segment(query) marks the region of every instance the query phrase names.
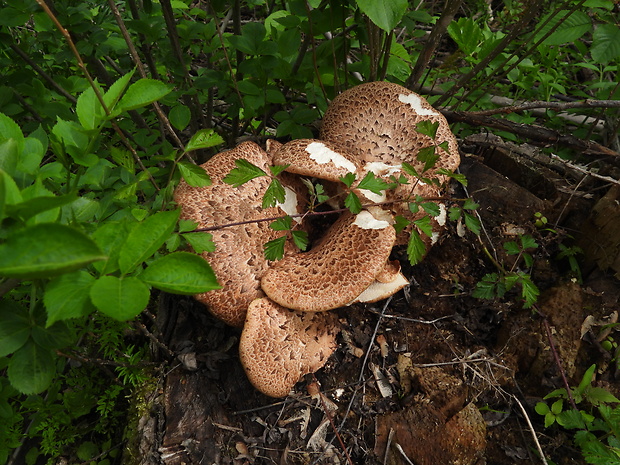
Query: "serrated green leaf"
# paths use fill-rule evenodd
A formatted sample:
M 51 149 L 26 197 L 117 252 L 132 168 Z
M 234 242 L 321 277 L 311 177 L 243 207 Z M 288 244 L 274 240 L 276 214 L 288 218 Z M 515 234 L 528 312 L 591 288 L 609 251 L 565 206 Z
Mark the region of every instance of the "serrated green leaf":
M 436 162 L 439 158 L 439 156 L 436 152 L 436 146 L 431 146 L 420 149 L 416 157 L 419 161 L 424 163 L 423 173 L 424 172 L 434 167 Z
M 83 233 L 68 226 L 55 223 L 42 223 L 16 231 L 10 236 L 4 244 L 0 245 L 0 276 L 24 279 L 46 278 L 55 276 L 81 268 L 92 262 L 106 258 L 93 241 Z
M 177 166 L 178 166 L 181 173 L 187 184 L 193 187 L 206 187 L 211 185 L 211 180 L 207 172 L 201 167 L 188 162 L 179 162 Z
M 26 343 L 31 333 L 31 325 L 27 309 L 5 297 L 0 300 L 0 357 L 4 357 L 16 351 Z
M 441 212 L 439 205 L 433 202 L 425 202 L 419 205 L 424 209 L 424 211 L 430 215 L 430 216 L 435 217 L 439 216 Z
M 414 167 L 410 164 L 406 162 L 403 162 L 402 165 L 403 171 L 407 174 L 416 178 L 420 178 L 420 175 Z
M 287 231 L 291 229 L 292 225 L 292 219 L 289 215 L 285 217 L 279 218 L 271 223 L 269 226 L 272 229 L 276 231 Z
M 419 263 L 425 255 L 426 251 L 426 246 L 419 233 L 415 229 L 411 231 L 411 233 L 407 247 L 407 254 L 409 261 L 411 265 L 415 265 Z
M 281 165 L 269 166 L 270 171 L 273 176 L 277 176 L 288 168 L 290 165 L 286 164 L 288 165 Z
M 23 151 L 24 143 L 25 139 L 22 131 L 19 125 L 12 119 L 8 116 L 0 112 L 0 141 L 14 140 L 16 145 L 17 145 L 16 149 L 17 153 L 21 153 Z M 6 169 L 2 168 L 1 157 L 0 155 L 0 169 Z
M 419 133 L 427 136 L 434 140 L 436 138 L 436 134 L 439 126 L 439 122 L 433 122 L 429 120 L 423 120 L 416 124 L 416 129 Z
M 92 237 L 103 252 L 107 256 L 107 260 L 93 263 L 93 267 L 98 271 L 100 275 L 104 275 L 112 273 L 119 269 L 119 257 L 123 246 L 133 228 L 137 227 L 138 223 L 132 222 L 128 220 L 122 221 L 113 221 L 107 222 L 99 226 L 97 230 L 93 233 Z
M 287 237 L 283 236 L 276 239 L 270 241 L 264 244 L 264 255 L 266 259 L 270 261 L 274 261 L 282 259 L 284 255 L 284 249 Z
M 603 403 L 619 403 L 620 401 L 611 393 L 607 389 L 596 387 L 589 386 L 585 391 L 584 395 L 589 402 L 594 405 L 597 406 Z
M 292 238 L 294 243 L 301 251 L 305 251 L 307 249 L 309 242 L 308 235 L 306 231 L 292 231 Z
M 42 392 L 50 386 L 56 371 L 55 366 L 55 358 L 50 350 L 42 348 L 30 339 L 28 342 L 13 354 L 9 362 L 7 372 L 9 380 L 12 386 L 20 392 L 24 394 L 36 394 Z
M 440 168 L 437 172 L 438 175 L 444 175 L 454 179 L 459 182 L 459 183 L 465 187 L 467 187 L 468 184 L 467 179 L 465 175 L 460 173 L 455 173 L 451 171 L 444 168 Z
M 264 209 L 276 206 L 278 204 L 284 204 L 286 199 L 286 192 L 280 181 L 275 178 L 273 178 L 270 183 L 265 192 L 263 196 L 262 205 Z
M 398 214 L 395 218 L 395 222 L 393 226 L 395 229 L 397 234 L 398 234 L 406 228 L 411 222 L 404 217 Z
M 186 146 L 185 150 L 188 152 L 195 150 L 209 148 L 224 143 L 224 141 L 220 135 L 216 133 L 213 129 L 201 129 L 194 134 Z
M 463 212 L 464 219 L 465 223 L 465 226 L 472 232 L 476 235 L 480 235 L 481 229 L 481 225 L 479 219 L 475 216 L 466 212 Z
M 263 170 L 244 159 L 237 159 L 235 162 L 236 168 L 232 169 L 223 179 L 224 182 L 233 186 L 234 187 L 238 187 L 253 179 L 268 175 Z
M 471 198 L 467 198 L 464 203 L 463 205 L 463 209 L 470 210 L 475 210 L 480 206 Z
M 121 248 L 118 262 L 120 269 L 123 274 L 128 274 L 136 267 L 154 254 L 167 240 L 174 230 L 180 214 L 180 210 L 159 212 L 147 218 L 132 229 L 127 239 Z
M 344 176 L 339 178 L 341 182 L 343 182 L 347 187 L 351 187 L 353 183 L 356 179 L 356 175 L 353 173 L 349 172 Z
M 108 108 L 109 111 L 112 112 L 117 104 L 121 96 L 127 88 L 137 68 L 134 69 L 122 76 L 113 83 L 103 96 L 104 102 Z
M 457 221 L 462 215 L 462 209 L 459 207 L 451 207 L 448 211 L 448 216 L 451 222 L 452 221 Z
M 139 279 L 134 277 L 128 277 L 102 276 L 92 286 L 90 292 L 90 296 L 93 303 L 97 309 L 106 315 L 117 320 L 122 321 L 130 320 L 142 312 L 148 304 L 150 296 L 150 292 L 146 284 Z
M 113 117 L 119 115 L 120 113 L 140 108 L 159 100 L 171 92 L 172 88 L 166 84 L 157 80 L 147 78 L 143 78 L 130 85 L 126 92 L 120 100 L 112 113 Z
M 351 192 L 349 192 L 349 193 L 345 199 L 344 203 L 346 208 L 348 208 L 351 213 L 356 214 L 360 213 L 362 209 L 362 205 L 358 197 L 355 193 Z
M 600 64 L 606 64 L 620 58 L 620 28 L 614 24 L 601 24 L 595 29 L 593 35 L 593 42 L 590 51 L 593 61 Z
M 430 216 L 426 215 L 414 221 L 413 220 L 413 224 L 420 229 L 423 233 L 429 237 L 433 236 L 432 235 L 432 229 L 431 220 Z
M 153 262 L 140 274 L 139 278 L 143 281 L 152 286 L 163 291 L 175 294 L 192 295 L 205 292 L 212 290 L 221 288 L 211 267 L 202 257 L 188 252 L 175 252 L 157 259 Z
M 503 244 L 503 246 L 507 253 L 511 255 L 518 255 L 521 251 L 521 250 L 516 242 L 512 241 Z
M 184 233 L 183 236 L 187 241 L 195 252 L 199 254 L 206 252 L 213 252 L 216 250 L 216 246 L 212 239 L 212 234 L 205 232 L 191 232 L 189 233 Z
M 520 235 L 521 246 L 523 250 L 534 248 L 538 248 L 538 245 L 533 237 L 529 235 L 522 235 L 521 237 Z
M 388 183 L 379 177 L 374 174 L 373 172 L 369 171 L 360 182 L 356 187 L 363 190 L 368 190 L 377 195 L 382 195 L 383 191 L 392 187 L 392 184 Z
M 43 299 L 47 312 L 47 318 L 46 327 L 49 327 L 57 321 L 80 317 L 89 313 L 95 309 L 90 300 L 90 288 L 95 281 L 95 277 L 84 271 L 78 271 L 71 273 L 67 273 L 53 279 L 47 284 Z

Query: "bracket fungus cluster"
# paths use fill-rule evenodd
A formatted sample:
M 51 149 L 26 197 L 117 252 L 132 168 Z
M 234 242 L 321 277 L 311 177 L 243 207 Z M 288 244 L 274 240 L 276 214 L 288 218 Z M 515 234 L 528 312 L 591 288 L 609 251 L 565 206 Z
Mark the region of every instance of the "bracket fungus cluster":
M 244 142 L 232 149 L 218 154 L 202 165 L 212 179 L 212 185 L 205 187 L 192 187 L 182 181 L 175 192 L 175 199 L 182 209 L 182 218 L 198 222 L 198 229 L 233 224 L 212 232 L 216 251 L 203 253 L 218 277 L 223 288 L 195 296 L 216 316 L 228 324 L 242 328 L 239 350 L 241 361 L 250 380 L 257 389 L 272 397 L 286 396 L 301 377 L 322 367 L 336 347 L 337 320 L 330 310 L 358 302 L 373 302 L 389 297 L 408 284 L 398 262 L 389 260 L 393 245 L 406 242 L 406 231 L 396 234 L 394 218 L 399 215 L 413 222 L 420 214 L 409 211 L 408 201 L 417 196 L 438 197 L 439 188 L 405 172 L 402 164 L 407 163 L 421 174 L 427 167 L 419 155 L 422 149 L 433 146 L 436 157 L 431 175 L 443 181 L 443 175 L 434 173 L 439 169 L 455 170 L 459 163 L 458 144 L 444 117 L 420 96 L 399 85 L 383 82 L 373 82 L 354 87 L 335 98 L 325 114 L 319 139 L 301 139 L 282 144 L 271 140 L 266 151 L 253 142 Z M 307 206 L 301 177 L 319 179 L 332 192 L 344 192 L 346 187 L 342 179 L 352 172 L 359 181 L 370 172 L 387 182 L 399 178 L 392 188 L 377 192 L 350 186 L 366 206 L 359 213 L 344 212 L 306 253 L 287 245 L 283 260 L 269 262 L 263 254 L 264 244 L 282 235 L 260 219 L 305 213 Z M 235 188 L 223 181 L 238 159 L 244 159 L 267 172 L 272 165 L 288 165 L 281 180 L 286 192 L 286 201 L 268 209 L 261 208 L 270 180 L 267 176 L 255 178 Z M 417 130 L 417 124 L 424 121 L 435 123 L 436 132 L 433 138 Z M 306 227 L 303 222 L 296 227 Z

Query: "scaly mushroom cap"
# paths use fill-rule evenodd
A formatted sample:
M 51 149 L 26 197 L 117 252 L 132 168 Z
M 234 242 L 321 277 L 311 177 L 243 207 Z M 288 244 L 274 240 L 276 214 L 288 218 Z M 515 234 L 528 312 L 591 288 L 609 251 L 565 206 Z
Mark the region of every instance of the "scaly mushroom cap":
M 284 210 L 278 207 L 262 209 L 262 198 L 271 180 L 266 176 L 254 179 L 237 188 L 223 182 L 223 178 L 234 168 L 236 159 L 245 159 L 268 173 L 271 161 L 266 152 L 253 142 L 243 142 L 233 149 L 217 154 L 201 166 L 208 172 L 212 182 L 210 186 L 198 188 L 190 186 L 182 180 L 174 194 L 174 198 L 182 211 L 181 218 L 195 221 L 202 228 L 282 215 Z M 222 288 L 197 295 L 196 299 L 207 305 L 212 313 L 229 325 L 241 327 L 245 319 L 246 310 L 252 300 L 264 296 L 260 286 L 260 279 L 269 265 L 263 254 L 263 244 L 278 237 L 281 233 L 270 229 L 268 222 L 247 224 L 211 231 L 216 248 L 215 252 L 202 254 L 214 270 Z M 289 210 L 296 206 L 295 193 L 290 188 L 286 195 L 294 198 L 282 207 Z M 291 215 L 297 211 L 286 211 Z
M 295 312 L 285 308 L 266 298 L 253 300 L 248 309 L 245 324 L 240 338 L 239 353 L 241 362 L 251 383 L 260 391 L 271 397 L 285 397 L 304 374 L 316 372 L 323 366 L 336 347 L 335 338 L 338 332 L 336 315 L 329 313 L 311 313 Z
M 398 84 L 383 82 L 371 82 L 356 86 L 342 93 L 331 102 L 323 119 L 320 138 L 348 148 L 359 153 L 365 163 L 382 163 L 389 166 L 396 166 L 404 161 L 412 165 L 421 173 L 424 164 L 415 158 L 420 149 L 432 145 L 431 138 L 416 131 L 416 124 L 422 121 L 440 122 L 435 143 L 447 142 L 449 154 L 439 147 L 438 152 L 440 158 L 434 168 L 456 169 L 460 161 L 457 142 L 444 117 L 423 98 Z
M 356 155 L 329 142 L 312 139 L 297 139 L 280 146 L 273 155 L 273 164 L 278 165 L 289 165 L 286 171 L 300 175 L 338 182 L 340 177 L 344 177 L 349 172 L 356 173 L 360 167 L 360 163 Z
M 261 286 L 268 297 L 284 307 L 302 311 L 317 312 L 333 309 L 349 304 L 374 282 L 376 277 L 383 271 L 395 241 L 395 230 L 388 221 L 375 218 L 369 211 L 363 211 L 357 215 L 345 213 L 330 228 L 325 235 L 309 252 L 288 256 L 276 263 L 266 272 L 261 281 Z

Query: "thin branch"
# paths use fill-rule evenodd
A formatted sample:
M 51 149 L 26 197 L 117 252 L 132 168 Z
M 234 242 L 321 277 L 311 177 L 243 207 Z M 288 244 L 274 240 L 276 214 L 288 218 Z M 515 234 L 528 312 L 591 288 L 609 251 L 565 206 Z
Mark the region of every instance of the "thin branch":
M 515 105 L 499 108 L 480 111 L 476 111 L 468 112 L 468 114 L 478 116 L 487 116 L 499 114 L 506 114 L 525 111 L 533 109 L 550 109 L 562 111 L 570 109 L 581 108 L 620 108 L 620 100 L 599 100 L 587 99 L 574 102 L 551 102 L 537 101 L 527 102 Z
M 620 181 L 616 179 L 606 176 L 600 175 L 589 170 L 579 166 L 561 158 L 555 154 L 551 154 L 551 157 L 556 160 L 577 171 L 604 181 L 620 185 Z

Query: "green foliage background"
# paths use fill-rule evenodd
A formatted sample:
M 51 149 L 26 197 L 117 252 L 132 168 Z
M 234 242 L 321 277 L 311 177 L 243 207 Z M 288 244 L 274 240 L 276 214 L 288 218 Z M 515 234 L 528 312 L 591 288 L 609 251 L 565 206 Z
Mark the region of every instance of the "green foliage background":
M 61 0 L 47 5 L 33 0 L 0 1 L 0 387 L 0 465 L 19 453 L 33 463 L 42 455 L 52 462 L 60 455 L 103 463 L 118 461 L 124 393 L 148 377 L 151 367 L 135 323 L 153 312 L 158 290 L 188 295 L 217 288 L 216 278 L 206 262 L 183 250 L 188 243 L 197 251 L 212 249 L 210 236 L 181 221 L 170 196 L 181 175 L 192 185 L 206 185 L 210 181 L 194 163 L 243 137 L 312 138 L 312 127 L 335 95 L 361 81 L 385 79 L 430 92 L 430 102 L 457 110 L 494 109 L 494 94 L 523 100 L 576 99 L 619 99 L 620 30 L 617 21 L 618 6 L 609 0 L 551 2 L 507 1 L 495 12 L 479 1 L 426 2 L 349 0 L 227 1 L 192 2 L 188 0 L 106 2 Z M 590 139 L 589 126 L 568 130 L 566 121 L 548 110 L 544 125 Z M 507 116 L 524 124 L 537 118 L 527 112 Z M 97 360 L 111 363 L 111 368 L 103 370 Z M 473 129 L 460 127 L 462 136 Z

